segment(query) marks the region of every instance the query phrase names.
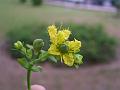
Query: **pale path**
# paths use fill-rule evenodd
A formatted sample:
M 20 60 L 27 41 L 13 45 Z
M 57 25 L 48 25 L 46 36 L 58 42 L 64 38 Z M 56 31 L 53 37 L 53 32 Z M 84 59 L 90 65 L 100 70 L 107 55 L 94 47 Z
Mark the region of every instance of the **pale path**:
M 102 11 L 109 12 L 116 12 L 116 9 L 113 7 L 108 6 L 104 6 L 90 5 L 78 4 L 66 2 L 56 1 L 52 1 L 48 2 L 45 2 L 45 4 L 57 6 L 61 6 L 67 8 L 79 9 L 83 9 L 97 11 L 101 11 L 104 12 Z

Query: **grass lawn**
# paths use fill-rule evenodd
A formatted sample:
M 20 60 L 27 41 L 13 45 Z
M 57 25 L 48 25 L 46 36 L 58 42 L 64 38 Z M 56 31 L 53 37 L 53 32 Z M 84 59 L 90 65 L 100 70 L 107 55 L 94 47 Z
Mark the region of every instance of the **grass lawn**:
M 114 14 L 114 13 L 99 12 L 93 11 L 83 10 L 79 9 L 71 9 L 59 7 L 45 5 L 38 7 L 33 7 L 29 2 L 25 4 L 21 4 L 20 5 L 19 0 L 0 0 L 0 38 L 4 37 L 6 31 L 10 30 L 15 27 L 20 27 L 27 24 L 28 25 L 35 24 L 39 24 L 47 22 L 48 23 L 52 23 L 59 22 L 63 23 L 65 22 L 82 23 L 100 23 L 104 25 L 110 33 L 111 34 L 119 36 L 120 28 L 120 19 L 117 19 L 113 18 Z

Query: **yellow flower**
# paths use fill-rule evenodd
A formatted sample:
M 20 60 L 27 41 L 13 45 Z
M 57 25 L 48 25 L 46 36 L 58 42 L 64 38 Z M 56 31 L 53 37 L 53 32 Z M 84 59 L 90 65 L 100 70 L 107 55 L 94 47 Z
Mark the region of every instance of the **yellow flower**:
M 67 41 L 68 46 L 70 51 L 73 51 L 75 53 L 79 51 L 81 46 L 81 41 L 79 41 L 75 39 L 74 41 Z
M 49 25 L 48 30 L 50 37 L 51 44 L 49 49 L 48 50 L 48 51 L 50 54 L 60 56 L 61 60 L 61 62 L 62 62 L 69 66 L 73 66 L 77 61 L 77 64 L 80 64 L 80 59 L 78 62 L 79 57 L 76 58 L 75 53 L 77 53 L 79 50 L 81 46 L 81 42 L 75 39 L 74 41 L 68 41 L 68 39 L 71 33 L 69 30 L 65 29 L 58 31 L 57 32 L 57 28 L 53 25 L 51 26 L 50 27 Z

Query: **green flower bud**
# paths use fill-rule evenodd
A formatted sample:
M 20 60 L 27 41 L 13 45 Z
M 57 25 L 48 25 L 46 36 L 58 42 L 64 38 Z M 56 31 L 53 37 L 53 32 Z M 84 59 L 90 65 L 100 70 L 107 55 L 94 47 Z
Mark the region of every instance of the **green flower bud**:
M 38 52 L 41 50 L 44 45 L 44 43 L 42 39 L 36 39 L 35 41 L 34 39 L 33 46 L 34 50 Z
M 23 48 L 23 45 L 21 41 L 16 41 L 18 42 L 14 43 L 14 47 L 17 49 L 19 49 L 19 50 Z
M 61 44 L 59 48 L 60 52 L 63 53 L 67 53 L 69 49 L 69 47 L 67 45 L 63 44 Z
M 75 54 L 74 56 L 75 60 L 75 63 L 78 64 L 83 64 L 83 60 L 82 62 L 83 56 L 79 54 Z

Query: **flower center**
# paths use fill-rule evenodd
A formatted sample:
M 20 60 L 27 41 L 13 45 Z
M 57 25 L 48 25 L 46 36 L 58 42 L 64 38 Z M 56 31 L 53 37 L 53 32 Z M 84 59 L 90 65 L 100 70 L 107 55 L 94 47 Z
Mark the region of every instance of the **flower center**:
M 69 47 L 67 45 L 63 44 L 62 43 L 59 47 L 59 51 L 62 53 L 68 53 Z

